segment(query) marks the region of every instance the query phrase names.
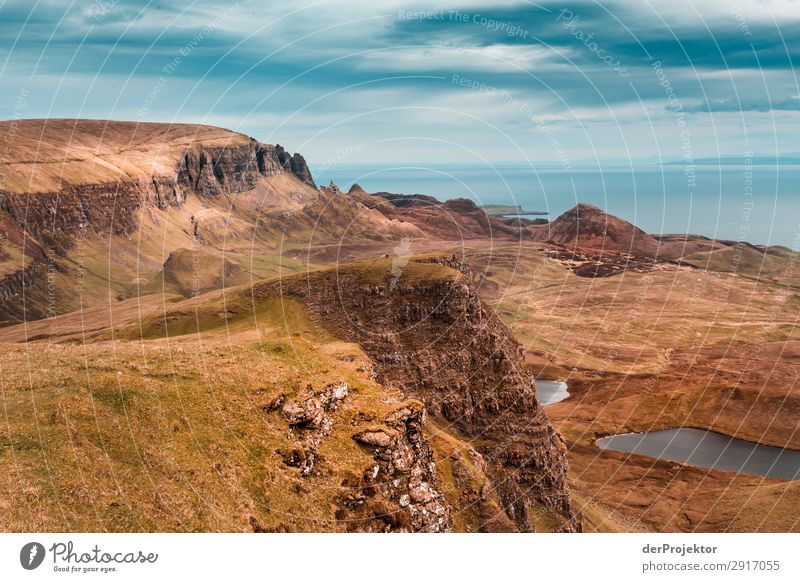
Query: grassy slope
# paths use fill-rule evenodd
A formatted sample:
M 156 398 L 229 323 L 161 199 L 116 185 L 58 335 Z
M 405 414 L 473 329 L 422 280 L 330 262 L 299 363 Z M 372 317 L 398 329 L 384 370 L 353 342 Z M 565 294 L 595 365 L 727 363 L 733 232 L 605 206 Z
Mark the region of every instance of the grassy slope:
M 261 318 L 258 332 L 252 329 L 235 332 L 224 328 L 168 340 L 102 342 L 83 345 L 57 344 L 2 345 L 3 408 L 8 427 L 0 450 L 6 470 L 0 484 L 0 519 L 5 530 L 211 531 L 248 530 L 251 515 L 265 528 L 297 530 L 338 529 L 332 522 L 332 497 L 341 490 L 336 486 L 349 475 L 359 475 L 371 457 L 351 440 L 351 422 L 360 409 L 378 414 L 387 407 L 383 390 L 370 379 L 369 364 L 356 346 L 330 340 L 306 325 L 302 310 L 291 302 L 278 301 L 264 308 L 273 321 L 290 320 L 291 334 Z M 290 397 L 308 384 L 317 387 L 344 380 L 351 384 L 351 400 L 338 417 L 332 434 L 320 446 L 324 477 L 299 478 L 297 470 L 283 465 L 276 451 L 287 447 L 286 424 L 276 412 L 268 414 L 261 409 L 281 392 Z
M 713 251 L 695 253 L 683 258 L 681 261 L 707 271 L 725 273 L 736 273 L 743 277 L 764 282 L 776 282 L 789 286 L 796 287 L 800 286 L 800 266 L 797 254 L 783 247 L 770 247 L 765 252 L 745 244 L 740 244 Z
M 228 130 L 204 125 L 63 119 L 27 119 L 0 122 L 0 139 L 15 146 L 7 151 L 3 160 L 5 164 L 3 188 L 11 192 L 50 192 L 59 190 L 62 184 L 94 184 L 153 175 L 168 175 L 172 173 L 179 158 L 187 147 L 200 143 L 210 146 L 224 147 L 247 143 L 248 136 Z
M 140 293 L 174 293 L 187 297 L 217 289 L 243 284 L 251 280 L 251 275 L 244 270 L 239 264 L 229 261 L 222 255 L 217 255 L 206 250 L 201 247 L 189 249 L 182 248 L 173 251 L 165 262 L 161 272 L 153 278 L 147 286 L 139 289 Z
M 351 439 L 359 424 L 383 418 L 403 396 L 374 383 L 370 361 L 357 346 L 339 341 L 311 325 L 302 307 L 290 299 L 274 297 L 253 304 L 244 287 L 210 293 L 166 306 L 167 316 L 159 312 L 96 334 L 86 344 L 75 336 L 63 343 L 0 344 L 3 412 L 8 430 L 0 441 L 0 458 L 7 469 L 0 478 L 0 520 L 5 531 L 249 531 L 251 515 L 264 529 L 296 531 L 341 530 L 346 524 L 334 521 L 334 498 L 359 481 L 372 456 Z M 278 413 L 263 410 L 281 392 L 290 398 L 308 385 L 316 388 L 345 380 L 351 385 L 350 395 L 336 417 L 333 432 L 321 442 L 319 473 L 305 479 L 282 462 L 281 453 L 289 447 L 286 424 Z M 459 488 L 466 480 L 480 494 L 484 477 L 470 459 L 469 446 L 431 424 L 428 433 L 440 468 L 441 486 L 457 509 L 454 522 L 460 531 L 476 531 L 478 523 L 474 499 L 457 499 Z M 444 266 L 411 262 L 406 272 L 410 279 L 460 275 Z M 382 260 L 343 267 L 357 270 L 367 279 L 385 276 L 392 262 Z M 81 322 L 64 317 L 64 333 Z

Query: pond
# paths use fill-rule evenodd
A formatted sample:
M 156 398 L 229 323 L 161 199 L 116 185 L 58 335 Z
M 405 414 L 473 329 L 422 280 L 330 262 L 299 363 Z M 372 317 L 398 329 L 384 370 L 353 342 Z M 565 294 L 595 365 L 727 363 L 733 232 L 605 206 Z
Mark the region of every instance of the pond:
M 566 382 L 550 380 L 536 380 L 535 382 L 538 402 L 542 405 L 552 404 L 563 400 L 569 397 L 568 387 Z
M 800 480 L 800 451 L 764 445 L 727 436 L 709 431 L 690 428 L 679 428 L 641 433 L 620 434 L 599 439 L 596 443 L 600 448 L 643 455 L 659 459 L 684 462 L 695 466 L 792 480 Z

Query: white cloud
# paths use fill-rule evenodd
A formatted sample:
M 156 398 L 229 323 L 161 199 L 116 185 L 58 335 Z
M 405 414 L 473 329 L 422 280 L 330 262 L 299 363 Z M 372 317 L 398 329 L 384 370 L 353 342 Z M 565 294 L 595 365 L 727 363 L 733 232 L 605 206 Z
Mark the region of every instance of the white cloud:
M 637 2 L 635 10 L 648 17 L 659 16 L 672 26 L 701 26 L 705 23 L 710 28 L 718 26 L 721 20 L 726 20 L 726 24 L 737 21 L 745 25 L 775 21 L 783 26 L 791 21 L 800 21 L 800 3 L 796 0 L 704 0 L 700 2 L 693 0 L 646 0 L 641 3 Z M 618 11 L 628 13 L 632 10 L 630 1 L 618 4 Z M 621 20 L 626 20 L 620 15 Z
M 567 68 L 562 62 L 562 58 L 549 48 L 529 45 L 507 45 L 495 44 L 486 46 L 464 45 L 455 45 L 446 46 L 389 47 L 385 50 L 366 54 L 359 66 L 365 70 L 386 71 L 482 71 L 489 73 L 508 72 L 519 73 L 540 71 L 544 69 Z

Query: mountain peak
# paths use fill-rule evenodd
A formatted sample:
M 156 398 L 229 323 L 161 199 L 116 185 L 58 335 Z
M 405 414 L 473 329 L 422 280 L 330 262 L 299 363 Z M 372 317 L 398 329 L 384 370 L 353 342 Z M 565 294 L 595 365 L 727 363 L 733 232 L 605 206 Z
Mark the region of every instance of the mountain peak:
M 583 202 L 579 202 L 577 205 L 565 213 L 563 214 L 569 214 L 585 212 L 586 213 L 597 213 L 608 214 L 599 207 L 592 204 Z
M 621 252 L 642 256 L 653 256 L 658 250 L 659 244 L 657 240 L 628 221 L 609 214 L 599 207 L 582 201 L 549 224 L 541 227 L 539 238 L 551 243 L 578 249 L 586 249 L 598 251 Z

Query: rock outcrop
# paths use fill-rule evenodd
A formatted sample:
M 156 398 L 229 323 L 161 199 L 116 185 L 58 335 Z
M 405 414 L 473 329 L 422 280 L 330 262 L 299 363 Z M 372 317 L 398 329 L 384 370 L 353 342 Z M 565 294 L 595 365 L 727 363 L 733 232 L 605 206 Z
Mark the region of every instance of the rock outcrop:
M 370 452 L 373 460 L 365 467 L 361 476 L 343 482 L 344 489 L 335 497 L 335 518 L 353 532 L 450 532 L 453 525 L 451 511 L 439 486 L 433 452 L 424 434 L 425 408 L 420 401 L 411 400 L 400 403 L 387 414 L 382 423 L 356 428 L 351 438 Z M 351 391 L 347 382 L 338 382 L 315 390 L 310 385 L 290 400 L 282 393 L 263 408 L 267 414 L 278 413 L 288 425 L 291 447 L 277 451 L 286 466 L 297 468 L 299 476 L 309 480 L 314 478 L 323 479 L 329 475 L 331 467 L 316 469 L 320 460 L 319 447 L 332 432 L 340 417 L 336 414 Z M 362 415 L 372 417 L 371 411 L 363 411 Z
M 306 304 L 318 324 L 349 340 L 358 342 L 377 364 L 378 378 L 382 383 L 400 388 L 406 395 L 423 401 L 431 417 L 466 441 L 472 443 L 485 461 L 487 475 L 502 502 L 502 509 L 516 530 L 531 531 L 538 527 L 531 513 L 532 506 L 543 507 L 550 518 L 546 529 L 571 532 L 580 529 L 579 519 L 571 504 L 567 482 L 566 447 L 537 403 L 534 381 L 522 368 L 522 349 L 505 326 L 480 299 L 462 265 L 452 257 L 410 260 L 397 284 L 391 288 L 391 261 L 367 267 L 349 267 L 315 273 L 289 283 L 255 285 L 253 295 L 264 296 L 283 293 Z M 390 445 L 395 434 L 384 430 L 360 435 L 360 440 L 378 449 Z M 483 520 L 498 522 L 493 515 L 485 515 Z
M 419 401 L 406 401 L 384 419 L 384 425 L 361 430 L 353 435 L 354 440 L 372 451 L 376 463 L 366 470 L 356 493 L 350 493 L 341 500 L 343 510 L 337 513 L 337 518 L 350 521 L 352 531 L 394 531 L 443 532 L 452 530 L 452 516 L 443 494 L 439 488 L 436 466 L 431 448 L 424 435 L 423 428 L 425 417 L 425 408 Z
M 179 201 L 189 193 L 195 193 L 200 196 L 213 196 L 243 192 L 254 188 L 261 176 L 273 176 L 284 171 L 291 173 L 310 186 L 316 188 L 313 178 L 304 158 L 298 153 L 291 155 L 279 145 L 266 145 L 253 140 L 249 144 L 211 148 L 201 146 L 187 150 L 177 169 L 175 182 L 181 193 L 173 197 Z
M 268 153 L 270 158 L 275 160 L 282 169 L 295 175 L 302 181 L 315 188 L 316 186 L 309 168 L 304 158 L 298 153 L 290 155 L 281 145 L 277 144 L 274 146 L 262 146 L 261 152 L 264 152 L 264 158 Z
M 346 382 L 331 384 L 316 392 L 309 388 L 296 399 L 283 405 L 281 411 L 284 418 L 288 424 L 298 446 L 284 454 L 284 461 L 288 466 L 298 467 L 301 476 L 308 476 L 313 472 L 317 459 L 317 448 L 324 437 L 328 435 L 332 429 L 334 421 L 330 414 L 335 411 L 348 394 L 350 388 Z
M 141 211 L 162 211 L 183 206 L 188 196 L 195 195 L 206 200 L 253 190 L 261 179 L 284 174 L 292 176 L 298 189 L 316 186 L 306 163 L 300 153 L 291 155 L 280 145 L 262 144 L 241 134 L 209 126 L 78 120 L 21 120 L 0 123 L 0 137 L 6 145 L 0 176 L 0 297 L 17 298 L 16 304 L 0 306 L 0 325 L 41 318 L 74 309 L 74 286 L 65 286 L 70 277 L 75 277 L 75 260 L 67 255 L 79 241 L 132 237 L 141 227 Z

